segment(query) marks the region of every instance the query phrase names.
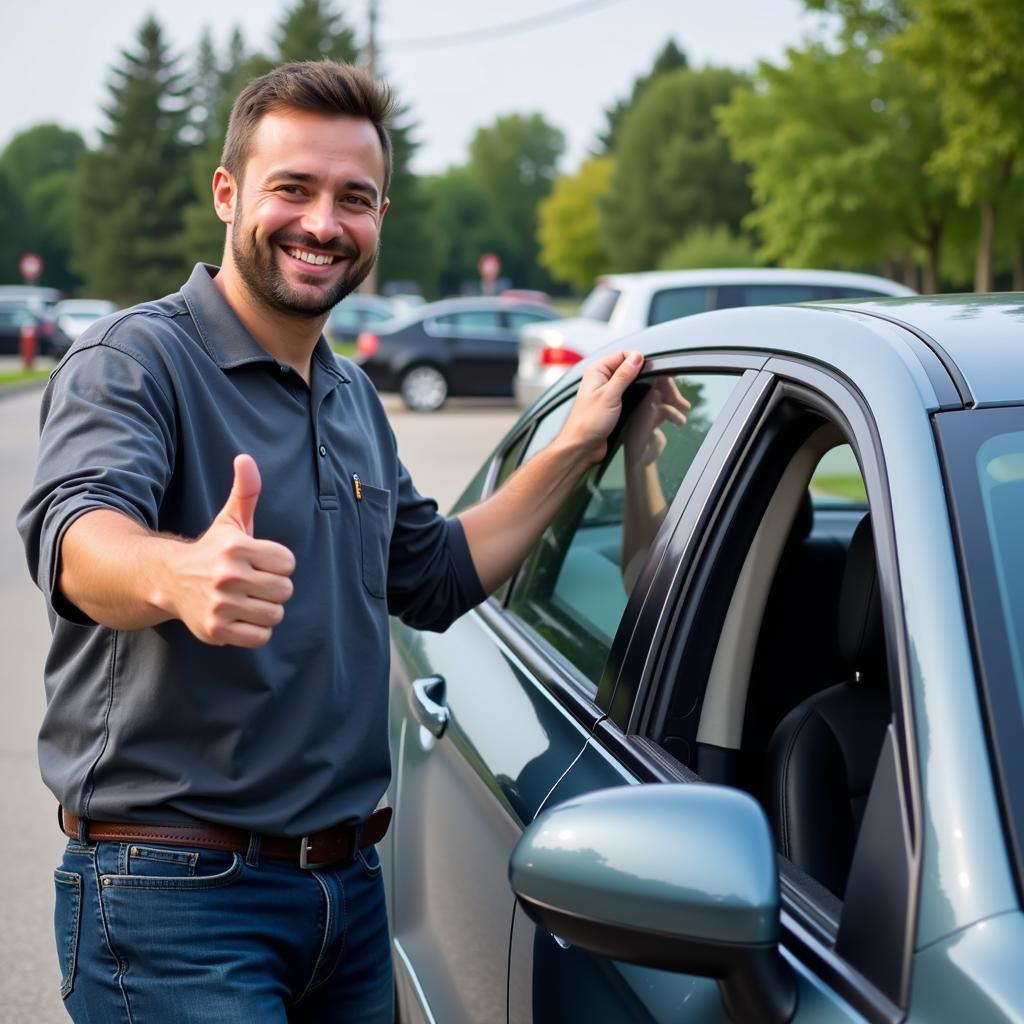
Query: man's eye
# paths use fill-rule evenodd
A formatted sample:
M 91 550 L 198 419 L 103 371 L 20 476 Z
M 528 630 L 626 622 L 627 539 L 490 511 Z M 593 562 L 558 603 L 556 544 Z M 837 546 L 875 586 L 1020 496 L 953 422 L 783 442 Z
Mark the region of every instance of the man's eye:
M 363 206 L 367 207 L 371 205 L 370 201 L 365 197 L 360 195 L 352 194 L 344 197 L 343 202 L 344 204 Z
M 304 193 L 301 187 L 297 185 L 282 185 L 278 187 L 278 191 L 291 195 L 300 195 Z

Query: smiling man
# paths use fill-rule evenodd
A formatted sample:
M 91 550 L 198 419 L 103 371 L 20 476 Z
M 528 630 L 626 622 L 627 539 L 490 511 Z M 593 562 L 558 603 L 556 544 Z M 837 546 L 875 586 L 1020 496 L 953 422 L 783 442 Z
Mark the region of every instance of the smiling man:
M 327 62 L 287 64 L 250 83 L 235 103 L 212 197 L 227 236 L 221 268 L 198 265 L 180 292 L 102 320 L 84 333 L 51 377 L 44 400 L 35 485 L 18 518 L 31 570 L 46 598 L 54 637 L 46 669 L 47 708 L 38 744 L 43 777 L 61 805 L 60 825 L 70 838 L 56 878 L 56 934 L 65 1005 L 75 1021 L 392 1024 L 390 951 L 376 843 L 387 828 L 391 811 L 377 807 L 390 781 L 387 736 L 388 613 L 425 629 L 443 629 L 512 573 L 587 466 L 602 457 L 625 390 L 643 365 L 637 353 L 618 352 L 590 367 L 562 434 L 485 502 L 449 520 L 412 487 L 378 397 L 359 368 L 334 356 L 321 334 L 328 311 L 363 280 L 377 256 L 391 170 L 389 91 L 359 68 Z

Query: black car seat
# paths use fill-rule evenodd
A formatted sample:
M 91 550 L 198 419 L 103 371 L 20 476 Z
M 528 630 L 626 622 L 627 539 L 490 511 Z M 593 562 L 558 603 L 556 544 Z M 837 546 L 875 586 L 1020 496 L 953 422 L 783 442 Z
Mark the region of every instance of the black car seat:
M 870 516 L 865 516 L 853 532 L 839 597 L 838 638 L 840 653 L 852 672 L 852 679 L 809 696 L 785 716 L 772 736 L 767 755 L 769 793 L 767 803 L 779 852 L 842 899 L 855 844 L 887 724 L 891 716 L 878 579 Z

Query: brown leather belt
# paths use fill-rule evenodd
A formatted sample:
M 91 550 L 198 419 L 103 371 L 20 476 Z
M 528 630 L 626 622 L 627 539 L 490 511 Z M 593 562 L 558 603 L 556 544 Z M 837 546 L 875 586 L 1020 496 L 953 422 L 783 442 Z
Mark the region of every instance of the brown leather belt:
M 302 838 L 291 838 L 260 835 L 260 851 L 262 855 L 296 861 L 301 868 L 312 869 L 352 858 L 356 851 L 379 842 L 387 832 L 392 814 L 391 807 L 381 807 L 364 822 L 357 824 L 343 824 Z M 202 847 L 229 852 L 244 853 L 248 851 L 252 833 L 239 829 L 209 824 L 183 825 L 157 825 L 133 823 L 117 823 L 87 820 L 84 841 L 146 842 L 159 844 Z M 71 838 L 79 838 L 79 820 L 61 807 L 58 815 L 62 830 Z

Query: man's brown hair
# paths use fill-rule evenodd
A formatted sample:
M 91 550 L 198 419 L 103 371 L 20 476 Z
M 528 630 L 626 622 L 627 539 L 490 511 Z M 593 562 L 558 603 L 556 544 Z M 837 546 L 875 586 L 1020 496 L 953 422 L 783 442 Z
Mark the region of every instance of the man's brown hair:
M 250 153 L 252 137 L 260 121 L 266 114 L 289 109 L 335 117 L 346 116 L 367 120 L 374 126 L 381 144 L 384 160 L 383 198 L 387 196 L 392 172 L 392 146 L 386 123 L 394 113 L 395 105 L 391 89 L 360 66 L 325 60 L 293 62 L 279 66 L 249 83 L 233 104 L 220 163 L 240 182 Z

